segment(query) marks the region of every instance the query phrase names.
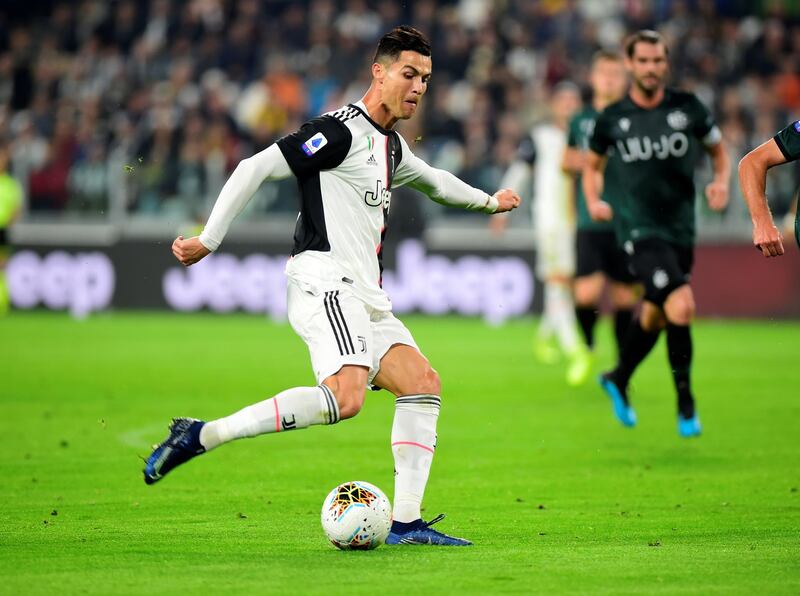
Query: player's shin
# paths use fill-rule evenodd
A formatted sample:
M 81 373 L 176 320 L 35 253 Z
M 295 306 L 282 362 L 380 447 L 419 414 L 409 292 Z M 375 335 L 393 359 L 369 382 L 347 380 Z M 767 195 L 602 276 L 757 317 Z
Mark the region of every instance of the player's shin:
M 258 435 L 299 429 L 314 425 L 338 423 L 340 417 L 338 405 L 332 393 L 327 387 L 321 385 L 316 387 L 297 387 L 282 392 L 274 397 L 247 407 L 227 417 L 205 423 L 201 431 L 199 441 L 207 451 L 219 445 L 235 439 L 258 436 Z
M 630 329 L 625 339 L 622 351 L 620 352 L 617 368 L 612 372 L 613 378 L 619 388 L 624 390 L 627 386 L 631 376 L 638 366 L 650 352 L 657 342 L 660 333 L 660 329 L 653 332 L 646 331 L 641 325 L 641 321 L 636 321 L 631 324 Z
M 625 339 L 630 329 L 633 317 L 633 313 L 632 309 L 618 309 L 615 311 L 614 322 L 614 328 L 617 347 L 617 353 L 620 354 L 623 348 Z
M 593 304 L 588 306 L 576 306 L 575 313 L 584 336 L 587 347 L 591 350 L 594 348 L 594 330 L 598 315 L 597 307 Z
M 394 521 L 402 523 L 412 522 L 421 518 L 420 508 L 436 445 L 436 428 L 440 407 L 440 397 L 432 394 L 403 395 L 396 399 L 396 409 L 391 438 L 395 469 Z
M 669 323 L 666 328 L 668 353 L 669 360 L 678 397 L 678 410 L 681 416 L 686 419 L 692 418 L 695 413 L 695 406 L 690 384 L 690 373 L 693 354 L 692 340 L 689 326 L 681 325 L 676 325 Z

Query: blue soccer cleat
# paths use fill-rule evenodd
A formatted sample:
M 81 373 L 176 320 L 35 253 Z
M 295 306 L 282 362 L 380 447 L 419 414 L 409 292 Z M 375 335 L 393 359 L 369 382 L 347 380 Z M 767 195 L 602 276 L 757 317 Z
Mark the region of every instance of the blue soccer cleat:
M 602 388 L 612 401 L 614 415 L 625 427 L 634 427 L 637 421 L 635 412 L 628 402 L 625 392 L 621 390 L 611 377 L 610 373 L 605 373 L 600 376 L 598 380 Z
M 144 479 L 146 484 L 153 484 L 159 480 L 175 467 L 205 452 L 205 448 L 200 444 L 199 437 L 200 431 L 206 422 L 190 418 L 174 418 L 169 427 L 169 435 L 162 443 L 155 447 L 146 461 L 144 472 Z
M 452 537 L 431 528 L 429 527 L 445 518 L 445 514 L 440 514 L 430 521 L 425 522 L 420 519 L 414 526 L 404 531 L 395 531 L 395 525 L 394 523 L 385 543 L 388 545 L 427 545 L 450 546 L 470 546 L 473 542 L 460 538 Z
M 691 418 L 686 418 L 680 414 L 678 416 L 678 432 L 681 437 L 687 438 L 700 436 L 702 428 L 699 418 L 696 413 Z

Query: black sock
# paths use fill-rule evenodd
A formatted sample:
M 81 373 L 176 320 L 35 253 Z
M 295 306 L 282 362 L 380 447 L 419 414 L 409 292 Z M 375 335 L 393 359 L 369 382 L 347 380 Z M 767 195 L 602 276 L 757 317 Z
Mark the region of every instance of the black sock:
M 618 364 L 612 373 L 613 378 L 619 388 L 624 392 L 633 373 L 638 366 L 649 353 L 657 342 L 659 336 L 660 330 L 652 333 L 644 330 L 639 321 L 635 321 L 630 327 L 625 339 L 622 351 L 619 356 Z
M 685 418 L 693 418 L 695 411 L 694 400 L 690 386 L 690 374 L 693 352 L 692 340 L 689 326 L 667 324 L 667 345 L 670 364 L 678 397 L 678 411 Z
M 404 533 L 413 530 L 422 525 L 423 521 L 420 519 L 410 522 L 405 522 L 393 521 L 392 523 L 391 530 L 396 533 Z
M 617 348 L 617 354 L 619 355 L 622 351 L 625 339 L 630 329 L 633 313 L 632 309 L 618 309 L 615 313 L 614 325 Z
M 585 338 L 586 344 L 591 350 L 594 345 L 594 329 L 598 316 L 598 312 L 595 307 L 584 307 L 576 306 L 575 310 L 580 326 Z

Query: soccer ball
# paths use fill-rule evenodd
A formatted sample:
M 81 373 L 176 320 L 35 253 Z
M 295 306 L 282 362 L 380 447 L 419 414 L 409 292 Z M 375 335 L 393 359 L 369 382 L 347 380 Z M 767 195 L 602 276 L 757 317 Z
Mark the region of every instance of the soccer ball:
M 391 527 L 391 504 L 382 491 L 372 484 L 361 481 L 351 481 L 339 485 L 328 494 L 322 506 L 321 517 L 322 527 L 332 544 L 342 550 L 356 549 L 361 550 L 373 549 L 384 543 Z

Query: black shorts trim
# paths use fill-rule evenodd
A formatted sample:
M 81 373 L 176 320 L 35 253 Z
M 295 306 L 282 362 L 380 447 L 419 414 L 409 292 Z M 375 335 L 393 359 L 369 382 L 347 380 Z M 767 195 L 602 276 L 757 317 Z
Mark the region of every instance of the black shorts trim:
M 615 233 L 611 230 L 582 230 L 578 229 L 576 235 L 576 277 L 584 277 L 599 272 L 603 273 L 615 282 L 630 284 L 636 281 L 630 266 L 630 258 L 617 243 Z

